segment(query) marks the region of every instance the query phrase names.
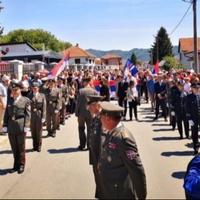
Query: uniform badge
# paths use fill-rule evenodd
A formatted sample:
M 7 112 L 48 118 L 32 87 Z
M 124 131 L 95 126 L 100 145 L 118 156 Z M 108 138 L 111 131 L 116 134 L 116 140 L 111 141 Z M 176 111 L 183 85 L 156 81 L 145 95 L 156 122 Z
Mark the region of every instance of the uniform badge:
M 114 149 L 113 150 L 117 148 L 117 144 L 109 142 L 108 144 L 108 148 L 110 149 Z
M 137 153 L 132 150 L 127 150 L 126 153 L 127 158 L 130 160 L 134 160 L 136 158 L 137 154 Z

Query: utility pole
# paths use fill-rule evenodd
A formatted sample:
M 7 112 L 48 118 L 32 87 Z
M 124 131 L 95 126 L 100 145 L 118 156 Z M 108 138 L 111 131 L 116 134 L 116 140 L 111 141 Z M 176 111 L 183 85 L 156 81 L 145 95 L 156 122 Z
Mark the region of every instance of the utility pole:
M 198 46 L 197 31 L 197 0 L 193 0 L 193 22 L 194 38 L 194 68 L 195 72 L 200 73 L 199 65 L 198 52 Z

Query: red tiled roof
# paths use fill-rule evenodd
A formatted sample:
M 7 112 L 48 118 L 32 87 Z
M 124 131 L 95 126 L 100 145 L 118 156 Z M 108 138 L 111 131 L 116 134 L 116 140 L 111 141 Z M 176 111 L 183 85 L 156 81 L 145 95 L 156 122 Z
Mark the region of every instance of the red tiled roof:
M 122 57 L 114 54 L 107 54 L 103 56 L 102 59 L 109 59 L 116 58 L 120 58 Z
M 185 53 L 188 52 L 192 52 L 193 50 L 193 38 L 180 38 L 179 41 L 179 53 L 180 51 L 180 50 Z M 198 50 L 200 50 L 200 38 L 198 38 Z
M 73 46 L 67 49 L 63 52 L 65 56 L 66 55 L 69 54 L 69 57 L 72 58 L 82 57 L 91 58 L 95 58 L 95 56 L 88 52 L 82 49 L 77 45 L 75 46 Z

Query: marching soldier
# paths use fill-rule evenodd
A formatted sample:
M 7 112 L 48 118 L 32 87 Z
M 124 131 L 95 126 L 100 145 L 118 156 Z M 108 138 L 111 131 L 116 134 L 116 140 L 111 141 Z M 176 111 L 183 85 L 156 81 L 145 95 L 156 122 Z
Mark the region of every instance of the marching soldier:
M 89 95 L 88 98 L 88 109 L 90 112 L 92 116 L 91 127 L 91 133 L 89 143 L 90 141 L 89 156 L 89 161 L 90 163 L 93 167 L 93 171 L 95 179 L 96 187 L 95 198 L 100 198 L 101 193 L 100 186 L 100 180 L 99 175 L 97 170 L 97 166 L 99 159 L 100 153 L 100 149 L 102 133 L 102 126 L 100 118 L 101 105 L 100 107 L 99 101 L 103 99 L 103 96 L 95 95 Z
M 162 115 L 164 118 L 166 122 L 167 120 L 167 112 L 166 99 L 166 95 L 167 91 L 166 90 L 166 82 L 165 84 L 161 76 L 159 75 L 156 83 L 155 84 L 155 91 L 156 107 L 155 118 L 153 119 L 154 121 L 158 119 L 159 111 L 159 107 L 161 107 L 162 111 Z
M 192 93 L 187 96 L 186 103 L 186 107 L 187 117 L 189 121 L 189 125 L 191 126 L 192 136 L 194 152 L 194 156 L 195 155 L 197 154 L 199 149 L 198 132 L 198 127 L 200 127 L 200 95 L 199 91 L 200 85 L 196 83 L 193 83 L 191 86 Z
M 175 112 L 176 119 L 179 133 L 180 135 L 180 139 L 183 139 L 183 133 L 182 122 L 184 123 L 184 127 L 186 138 L 190 139 L 189 138 L 189 126 L 188 121 L 186 115 L 186 101 L 187 95 L 185 91 L 184 93 L 184 88 L 182 83 L 178 82 L 177 85 L 177 89 L 174 93 L 174 98 L 173 96 L 172 102 Z
M 39 90 L 40 84 L 37 82 L 33 82 L 32 85 L 32 92 L 29 97 L 31 101 L 31 133 L 33 141 L 33 150 L 36 151 L 40 152 L 41 151 L 42 139 L 42 126 L 45 121 L 46 117 L 46 99 L 44 94 L 40 93 L 39 94 Z
M 25 144 L 26 132 L 28 131 L 30 124 L 30 100 L 27 98 L 22 96 L 21 93 L 21 88 L 22 86 L 20 82 L 13 81 L 11 84 L 12 88 L 12 93 L 11 91 L 12 98 L 9 98 L 6 110 L 6 114 L 4 120 L 4 127 L 7 127 L 9 139 L 12 150 L 14 157 L 14 165 L 12 169 L 11 168 L 10 173 L 14 173 L 16 170 L 20 174 L 24 172 L 25 164 Z
M 58 119 L 60 107 L 60 101 L 59 103 L 60 97 L 60 93 L 56 86 L 56 82 L 55 79 L 49 79 L 49 84 L 46 95 L 47 109 L 47 126 L 48 136 L 55 137 L 56 135 L 56 130 L 58 127 Z
M 108 102 L 102 102 L 101 105 L 102 109 L 101 113 L 101 117 L 102 127 L 107 131 L 105 140 L 102 146 L 98 167 L 99 175 L 101 179 L 101 188 L 103 199 L 145 199 L 147 194 L 146 185 L 146 179 L 144 169 L 140 158 L 135 140 L 130 132 L 121 124 L 120 120 L 123 113 L 123 108 Z
M 61 103 L 60 118 L 60 124 L 65 125 L 65 121 L 66 109 L 66 104 L 67 106 L 69 101 L 68 96 L 68 88 L 65 84 L 65 78 L 59 77 L 58 78 L 58 87 L 61 91 L 62 98 L 61 99 Z
M 87 148 L 89 148 L 89 139 L 91 131 L 90 124 L 91 126 L 91 115 L 89 111 L 87 109 L 87 96 L 92 95 L 97 95 L 97 93 L 90 85 L 91 78 L 89 77 L 87 77 L 82 80 L 84 88 L 81 88 L 78 95 L 77 100 L 75 115 L 78 117 L 78 121 L 79 137 L 80 144 L 78 148 L 80 150 L 84 150 L 87 141 Z M 87 136 L 86 138 L 85 127 L 85 123 L 87 127 Z

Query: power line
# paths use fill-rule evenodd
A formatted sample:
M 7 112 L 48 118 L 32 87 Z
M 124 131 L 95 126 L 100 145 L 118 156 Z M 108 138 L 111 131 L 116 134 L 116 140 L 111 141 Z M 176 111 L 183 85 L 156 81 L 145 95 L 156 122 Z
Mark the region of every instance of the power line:
M 181 24 L 188 13 L 190 9 L 192 6 L 192 5 L 191 3 L 183 16 L 179 22 L 171 32 L 169 35 L 172 35 L 180 25 Z

